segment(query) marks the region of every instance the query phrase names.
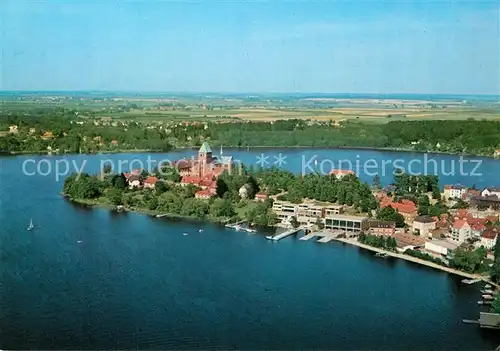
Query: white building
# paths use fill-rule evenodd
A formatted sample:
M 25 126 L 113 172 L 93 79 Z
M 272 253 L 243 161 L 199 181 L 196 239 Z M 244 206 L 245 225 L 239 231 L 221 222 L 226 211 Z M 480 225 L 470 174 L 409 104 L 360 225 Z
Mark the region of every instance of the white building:
M 453 198 L 451 199 L 461 198 L 467 192 L 467 188 L 461 185 L 445 185 L 444 190 L 444 198 L 446 199 Z
M 489 250 L 494 248 L 496 244 L 498 233 L 496 230 L 485 230 L 481 235 L 480 241 L 480 245 L 484 247 Z
M 465 242 L 467 239 L 471 238 L 471 228 L 469 224 L 468 224 L 466 220 L 458 220 L 453 223 L 453 225 L 451 229 L 451 237 L 453 241 L 459 244 Z
M 439 254 L 445 256 L 447 256 L 451 254 L 453 250 L 457 248 L 458 245 L 452 242 L 451 242 L 444 240 L 429 240 L 431 241 L 426 241 L 425 246 L 425 250 L 429 251 L 435 254 Z
M 490 196 L 495 195 L 500 198 L 500 187 L 488 187 L 490 188 L 486 188 L 481 192 L 481 196 L 485 197 L 486 196 Z

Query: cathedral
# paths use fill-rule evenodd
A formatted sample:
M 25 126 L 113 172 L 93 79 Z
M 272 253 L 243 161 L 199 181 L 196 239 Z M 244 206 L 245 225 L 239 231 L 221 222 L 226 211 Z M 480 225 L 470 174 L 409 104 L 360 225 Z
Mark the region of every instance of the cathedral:
M 234 162 L 231 156 L 223 156 L 223 151 L 221 146 L 220 156 L 214 156 L 211 148 L 207 142 L 204 142 L 198 151 L 197 158 L 193 158 L 189 160 L 179 160 L 176 164 L 177 169 L 182 177 L 191 180 L 188 182 L 194 184 L 203 180 L 207 181 L 210 180 L 215 180 L 219 175 L 225 171 L 232 172 Z

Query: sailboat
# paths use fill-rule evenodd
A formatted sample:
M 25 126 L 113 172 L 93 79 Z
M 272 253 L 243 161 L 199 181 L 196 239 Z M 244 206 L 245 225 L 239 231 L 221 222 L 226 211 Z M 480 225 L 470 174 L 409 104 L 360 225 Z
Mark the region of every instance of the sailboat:
M 31 231 L 34 227 L 32 220 L 33 219 L 30 219 L 30 223 L 27 229 L 29 231 Z

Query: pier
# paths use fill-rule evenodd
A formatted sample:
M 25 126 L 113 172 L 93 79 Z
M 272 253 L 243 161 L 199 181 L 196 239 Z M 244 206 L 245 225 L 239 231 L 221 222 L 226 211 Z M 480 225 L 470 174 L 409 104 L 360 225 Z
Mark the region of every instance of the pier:
M 256 233 L 256 230 L 248 227 L 247 226 L 243 227 L 242 224 L 248 223 L 245 221 L 240 221 L 235 223 L 230 224 L 226 224 L 225 227 L 229 228 L 234 229 L 237 231 L 241 231 L 239 230 L 245 231 L 249 233 Z
M 320 239 L 316 241 L 318 242 L 321 243 L 327 243 L 334 239 L 333 237 L 329 236 L 325 236 Z
M 267 237 L 269 240 L 278 241 L 288 236 L 295 234 L 301 230 L 302 229 L 296 228 L 295 228 L 276 235 Z
M 317 234 L 312 233 L 308 234 L 304 236 L 303 236 L 298 240 L 308 240 L 313 238 L 317 236 L 315 235 Z

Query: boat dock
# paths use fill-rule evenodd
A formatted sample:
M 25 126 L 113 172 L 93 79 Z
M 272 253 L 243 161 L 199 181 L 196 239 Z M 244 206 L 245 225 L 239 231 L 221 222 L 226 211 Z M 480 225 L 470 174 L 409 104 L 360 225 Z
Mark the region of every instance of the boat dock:
M 471 285 L 472 284 L 473 284 L 477 283 L 483 280 L 481 279 L 463 279 L 461 282 L 465 284 Z
M 313 238 L 316 237 L 316 234 L 312 233 L 305 235 L 300 238 L 300 240 L 308 240 Z
M 291 229 L 280 234 L 275 235 L 269 238 L 274 241 L 278 241 L 288 236 L 295 234 L 301 230 L 302 229 L 296 228 L 292 229 Z
M 242 226 L 242 224 L 248 223 L 245 221 L 240 221 L 235 223 L 230 224 L 226 224 L 225 227 L 237 230 L 238 231 L 245 231 L 249 233 L 255 233 L 258 232 L 254 229 L 250 228 L 246 226 Z
M 318 242 L 321 243 L 327 243 L 334 239 L 333 237 L 325 236 L 320 239 L 316 241 Z

